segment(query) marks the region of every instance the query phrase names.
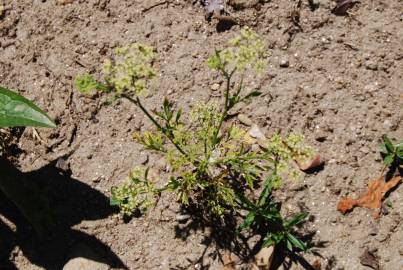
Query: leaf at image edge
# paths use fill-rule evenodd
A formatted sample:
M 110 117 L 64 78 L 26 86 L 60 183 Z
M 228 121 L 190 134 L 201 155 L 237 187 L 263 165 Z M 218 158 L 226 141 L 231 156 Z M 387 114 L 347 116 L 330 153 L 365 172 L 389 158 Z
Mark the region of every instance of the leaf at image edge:
M 43 127 L 56 127 L 56 124 L 50 119 L 48 115 L 44 112 L 31 101 L 16 93 L 0 86 L 0 127 L 32 126 Z

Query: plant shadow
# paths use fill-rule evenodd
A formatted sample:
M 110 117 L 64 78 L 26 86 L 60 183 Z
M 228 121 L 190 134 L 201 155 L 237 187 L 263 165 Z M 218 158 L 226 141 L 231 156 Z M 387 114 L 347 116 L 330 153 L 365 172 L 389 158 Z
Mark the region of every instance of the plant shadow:
M 203 231 L 204 238 L 201 243 L 204 247 L 204 250 L 197 260 L 188 263 L 193 265 L 198 263 L 200 269 L 210 269 L 212 265 L 206 264 L 206 256 L 210 257 L 214 260 L 219 259 L 223 264 L 224 260 L 224 253 L 227 251 L 238 256 L 243 261 L 248 261 L 250 258 L 250 254 L 254 253 L 252 249 L 248 247 L 247 238 L 240 234 L 236 235 L 237 223 L 238 219 L 236 215 L 230 213 L 221 218 L 210 216 L 206 214 L 206 210 L 194 204 L 191 204 L 186 207 L 182 207 L 181 212 L 190 215 L 190 219 L 183 223 L 178 223 L 175 227 L 175 233 L 176 237 L 186 241 L 191 234 L 197 231 Z M 182 268 L 173 268 L 177 270 Z
M 115 268 L 128 269 L 125 265 L 109 247 L 93 236 L 71 228 L 75 225 L 85 220 L 96 220 L 105 218 L 114 213 L 114 209 L 109 206 L 108 198 L 101 193 L 57 168 L 55 161 L 35 171 L 23 173 L 16 169 L 12 163 L 5 159 L 1 158 L 1 173 L 7 172 L 7 178 L 15 181 L 15 184 L 30 203 L 29 210 L 36 212 L 30 216 L 40 217 L 35 221 L 36 225 L 32 226 L 18 208 L 0 190 L 0 269 L 19 269 L 13 264 L 13 259 L 20 251 L 32 263 L 46 269 L 61 269 L 71 259 L 79 256 L 103 263 Z M 95 253 L 82 251 L 77 254 L 76 246 L 84 246 Z
M 275 249 L 273 263 L 270 269 L 274 270 L 280 268 L 285 270 L 292 269 L 294 265 L 301 265 L 302 269 L 309 270 L 318 270 L 318 267 L 313 265 L 305 259 L 301 252 L 290 252 L 285 245 L 286 244 L 282 244 Z M 326 241 L 322 241 L 318 242 L 313 245 L 313 237 L 315 236 L 315 232 L 310 232 L 300 237 L 304 242 L 308 244 L 309 250 L 308 252 L 318 257 L 323 258 L 323 257 L 317 250 L 317 248 L 321 248 L 325 247 L 329 243 Z
M 191 215 L 189 219 L 183 223 L 179 223 L 175 227 L 176 236 L 184 241 L 193 233 L 197 231 L 202 231 L 204 236 L 202 243 L 204 246 L 204 250 L 197 260 L 189 261 L 189 267 L 198 263 L 198 269 L 211 269 L 211 265 L 205 263 L 207 255 L 213 260 L 219 259 L 223 264 L 227 263 L 224 258 L 225 254 L 233 254 L 237 256 L 242 263 L 249 263 L 254 261 L 254 257 L 260 250 L 264 240 L 258 238 L 252 240 L 253 232 L 249 235 L 243 234 L 237 234 L 236 231 L 240 218 L 233 214 L 226 214 L 223 219 L 218 218 L 208 217 L 203 209 L 195 205 L 191 205 L 183 208 L 181 212 Z M 275 249 L 273 264 L 271 270 L 277 269 L 281 266 L 285 269 L 291 269 L 293 264 L 298 264 L 307 270 L 317 270 L 308 261 L 304 259 L 302 253 L 288 251 L 286 245 L 280 244 Z M 320 241 L 313 244 L 313 238 L 316 232 L 308 232 L 300 236 L 300 239 L 304 241 L 311 248 L 309 252 L 315 256 L 322 257 L 316 249 L 326 246 L 327 242 Z M 189 269 L 178 267 L 170 270 Z M 315 219 L 311 215 L 309 219 Z

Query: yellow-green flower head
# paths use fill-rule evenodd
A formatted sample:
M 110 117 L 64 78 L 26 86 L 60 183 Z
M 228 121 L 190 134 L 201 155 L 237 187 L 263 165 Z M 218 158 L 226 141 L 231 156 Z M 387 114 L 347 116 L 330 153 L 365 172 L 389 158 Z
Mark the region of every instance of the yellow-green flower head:
M 103 71 L 109 84 L 111 84 L 117 93 L 118 94 L 122 94 L 137 95 L 147 90 L 147 85 L 149 80 L 156 76 L 156 72 L 152 66 L 152 62 L 154 58 L 153 48 L 149 46 L 137 43 L 116 49 L 115 53 L 115 57 L 114 61 L 106 60 L 103 67 Z
M 263 42 L 258 34 L 251 29 L 246 27 L 241 30 L 240 35 L 230 40 L 229 43 L 230 47 L 221 51 L 217 52 L 209 58 L 207 63 L 210 68 L 215 69 L 221 70 L 228 66 L 232 69 L 232 68 L 236 68 L 237 70 L 242 71 L 250 67 L 254 68 L 258 72 L 262 71 L 265 66 L 265 61 L 267 54 Z

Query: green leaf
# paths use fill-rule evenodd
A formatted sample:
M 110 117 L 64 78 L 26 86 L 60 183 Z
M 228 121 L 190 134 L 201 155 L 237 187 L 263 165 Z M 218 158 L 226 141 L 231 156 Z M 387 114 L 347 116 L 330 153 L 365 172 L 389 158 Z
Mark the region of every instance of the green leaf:
M 287 239 L 286 241 L 286 245 L 288 250 L 292 251 L 293 247 L 292 243 Z
M 384 164 L 387 166 L 389 166 L 393 163 L 395 155 L 392 153 L 388 154 L 384 159 Z
M 255 205 L 247 198 L 242 194 L 241 193 L 237 193 L 237 202 L 239 206 L 243 209 L 248 210 L 250 211 L 255 209 Z
M 287 228 L 287 229 L 292 227 L 301 223 L 305 220 L 308 215 L 308 213 L 302 212 L 304 213 L 300 213 L 294 216 L 292 219 L 288 220 L 284 223 L 284 227 Z
M 290 233 L 287 233 L 287 239 L 291 242 L 293 246 L 297 247 L 302 250 L 305 251 L 307 248 L 306 244 L 296 237 Z
M 14 92 L 0 86 L 0 127 L 30 126 L 45 127 L 56 127 L 56 124 L 50 119 L 48 115 L 35 105 L 34 103 L 15 92 Z
M 261 193 L 259 198 L 258 203 L 259 206 L 263 206 L 266 202 L 268 197 L 270 196 L 272 189 L 272 182 L 273 174 L 268 177 L 267 178 L 264 183 L 264 187 Z
M 241 232 L 241 231 L 250 226 L 254 222 L 255 218 L 255 212 L 249 212 L 247 216 L 246 216 L 244 220 L 239 226 L 237 229 L 237 233 Z
M 113 206 L 119 206 L 120 205 L 120 201 L 113 197 L 111 197 L 110 200 L 110 205 Z
M 251 92 L 244 97 L 243 100 L 245 100 L 253 97 L 257 97 L 263 94 L 261 93 L 263 92 L 257 91 L 253 91 Z
M 271 238 L 270 237 L 265 240 L 264 241 L 262 245 L 262 247 L 267 247 L 271 246 L 275 244 L 275 241 Z
M 394 148 L 393 144 L 390 139 L 389 139 L 387 135 L 384 135 L 383 137 L 383 141 L 386 149 L 388 153 L 392 153 L 394 152 Z
M 399 159 L 403 159 L 403 143 L 398 143 L 400 144 L 396 145 L 396 155 L 397 155 Z
M 179 121 L 181 117 L 182 113 L 182 109 L 179 109 L 176 114 L 175 123 L 178 124 L 179 124 Z
M 262 247 L 267 247 L 276 244 L 280 243 L 284 238 L 284 234 L 280 233 L 272 233 L 269 231 L 265 237 L 263 242 Z

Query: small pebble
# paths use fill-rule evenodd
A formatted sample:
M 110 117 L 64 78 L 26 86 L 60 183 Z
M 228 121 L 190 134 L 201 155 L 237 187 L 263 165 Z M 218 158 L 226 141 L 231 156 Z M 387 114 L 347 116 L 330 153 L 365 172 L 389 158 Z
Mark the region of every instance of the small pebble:
M 260 151 L 260 146 L 257 144 L 253 144 L 251 147 L 251 151 L 253 152 L 257 152 Z
M 259 139 L 265 139 L 265 135 L 263 133 L 257 125 L 253 125 L 249 131 L 249 135 L 254 138 Z
M 366 60 L 364 64 L 367 70 L 377 70 L 378 68 L 378 64 L 373 60 Z
M 251 119 L 244 114 L 239 114 L 238 116 L 238 120 L 243 124 L 247 126 L 251 126 L 253 123 Z
M 189 220 L 191 216 L 187 214 L 180 214 L 176 216 L 176 220 L 179 222 L 184 222 L 188 220 L 188 218 Z
M 215 83 L 211 86 L 211 90 L 214 91 L 215 91 L 219 90 L 220 86 L 220 84 L 216 83 Z
M 319 131 L 315 133 L 315 140 L 319 142 L 323 142 L 327 140 L 327 134 L 326 136 L 325 132 L 321 131 Z
M 281 66 L 279 67 L 285 68 L 289 67 L 289 60 L 286 58 L 282 58 L 284 59 L 281 59 L 279 65 Z

